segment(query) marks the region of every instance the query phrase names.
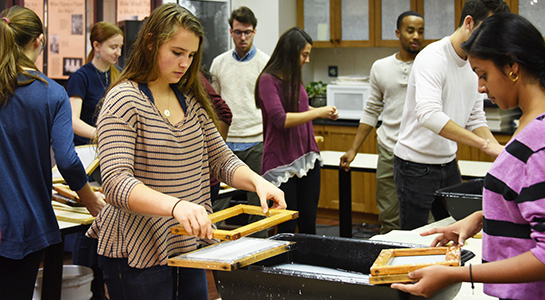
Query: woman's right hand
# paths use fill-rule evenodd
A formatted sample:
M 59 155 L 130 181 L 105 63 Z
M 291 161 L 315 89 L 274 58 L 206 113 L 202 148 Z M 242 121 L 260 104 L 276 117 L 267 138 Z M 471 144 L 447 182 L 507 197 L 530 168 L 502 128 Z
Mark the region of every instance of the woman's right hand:
M 502 144 L 490 142 L 485 149 L 482 149 L 484 153 L 493 157 L 496 157 L 504 150 L 505 146 L 501 145 Z
M 315 108 L 319 113 L 319 118 L 329 119 L 336 120 L 338 117 L 338 112 L 335 106 L 323 106 L 323 107 Z
M 482 211 L 478 211 L 455 223 L 448 226 L 436 228 L 421 233 L 420 236 L 425 236 L 439 233 L 432 242 L 431 247 L 439 246 L 443 246 L 447 244 L 452 241 L 454 245 L 458 245 L 463 246 L 465 242 L 468 238 L 472 237 L 479 232 L 482 228 Z
M 205 238 L 212 239 L 212 224 L 210 219 L 206 210 L 203 206 L 193 203 L 186 201 L 182 200 L 174 206 L 173 215 L 180 223 L 184 228 L 189 235 L 194 236 L 201 238 Z

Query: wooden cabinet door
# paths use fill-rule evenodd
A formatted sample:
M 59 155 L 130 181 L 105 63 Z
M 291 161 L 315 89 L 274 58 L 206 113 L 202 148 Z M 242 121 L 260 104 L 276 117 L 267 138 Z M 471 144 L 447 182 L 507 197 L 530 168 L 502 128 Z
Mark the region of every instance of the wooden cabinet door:
M 297 12 L 298 20 L 297 24 L 309 34 L 313 40 L 313 47 L 319 48 L 336 47 L 367 47 L 374 46 L 374 5 L 376 0 L 298 0 Z
M 334 18 L 335 14 L 335 10 L 332 4 L 332 0 L 297 0 L 297 16 L 298 20 L 297 23 L 299 27 L 305 30 L 311 37 L 313 41 L 313 47 L 321 48 L 334 47 L 335 30 L 333 25 L 335 22 Z
M 411 10 L 416 11 L 416 0 L 375 0 L 375 46 L 380 47 L 399 47 L 399 40 L 395 34 L 397 27 L 397 19 L 400 14 L 406 11 Z
M 335 16 L 335 38 L 334 42 L 336 47 L 370 47 L 374 46 L 374 33 L 374 20 L 375 0 L 334 0 Z
M 530 21 L 544 36 L 545 34 L 545 17 L 544 19 L 545 11 L 545 2 L 536 0 L 510 0 L 510 8 L 512 12 L 520 15 L 524 17 Z
M 429 44 L 429 43 L 443 38 L 452 34 L 456 29 L 460 20 L 462 5 L 462 0 L 417 0 L 417 10 L 424 17 L 425 25 L 424 44 Z

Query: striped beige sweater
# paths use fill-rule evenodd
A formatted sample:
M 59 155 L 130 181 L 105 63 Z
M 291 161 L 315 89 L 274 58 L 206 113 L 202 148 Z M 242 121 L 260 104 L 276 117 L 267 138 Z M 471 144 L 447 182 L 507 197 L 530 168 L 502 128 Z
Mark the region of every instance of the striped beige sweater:
M 142 268 L 166 264 L 168 257 L 194 250 L 201 241 L 193 237 L 174 235 L 170 233 L 170 228 L 179 223 L 173 218 L 142 214 L 131 211 L 128 205 L 128 197 L 133 187 L 138 183 L 142 183 L 153 189 L 178 198 L 202 205 L 211 213 L 209 180 L 211 175 L 231 185 L 234 170 L 243 164 L 226 146 L 204 109 L 192 95 L 186 95 L 185 119 L 178 124 L 172 125 L 162 117 L 150 98 L 147 86 L 127 81 L 116 86 L 107 95 L 97 122 L 98 146 L 103 184 L 107 205 L 100 213 L 87 233 L 91 237 L 99 239 L 98 254 L 113 258 L 128 258 L 128 262 L 131 267 Z

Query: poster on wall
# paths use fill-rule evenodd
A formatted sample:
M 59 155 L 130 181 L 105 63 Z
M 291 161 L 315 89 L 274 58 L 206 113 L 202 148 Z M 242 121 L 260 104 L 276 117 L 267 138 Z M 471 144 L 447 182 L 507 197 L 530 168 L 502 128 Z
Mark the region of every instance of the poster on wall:
M 150 15 L 151 9 L 151 0 L 117 0 L 117 21 L 132 20 L 142 20 Z
M 230 39 L 228 19 L 230 15 L 229 1 L 225 0 L 213 0 L 209 1 L 189 0 L 179 0 L 179 4 L 185 7 L 199 18 L 205 32 L 205 38 L 203 44 L 203 67 L 209 69 L 212 61 L 215 57 L 229 49 L 229 45 Z
M 44 19 L 44 0 L 25 0 L 24 2 L 24 6 L 29 9 L 35 12 L 43 23 Z M 38 68 L 42 73 L 43 71 L 43 52 L 42 52 L 35 63 Z M 43 51 L 46 51 L 45 47 Z
M 85 63 L 85 46 L 86 42 L 85 27 L 85 0 L 48 0 L 48 43 L 47 74 L 50 78 L 57 79 L 66 79 L 77 70 Z

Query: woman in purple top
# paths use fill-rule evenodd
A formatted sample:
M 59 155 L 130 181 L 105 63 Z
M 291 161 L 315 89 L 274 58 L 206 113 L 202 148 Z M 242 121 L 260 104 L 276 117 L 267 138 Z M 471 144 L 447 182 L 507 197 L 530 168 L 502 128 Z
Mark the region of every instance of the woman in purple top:
M 314 136 L 313 126 L 311 121 L 318 118 L 325 118 L 336 119 L 338 115 L 336 108 L 332 106 L 314 108 L 309 106 L 308 96 L 302 83 L 301 72 L 302 66 L 309 62 L 312 40 L 308 34 L 298 27 L 294 27 L 285 32 L 280 38 L 270 59 L 257 80 L 255 92 L 256 98 L 256 106 L 262 110 L 263 122 L 264 147 L 262 163 L 262 176 L 284 191 L 288 210 L 299 210 L 299 218 L 295 221 L 286 222 L 278 226 L 278 232 L 295 232 L 297 225 L 300 233 L 314 234 L 316 230 L 316 216 L 320 187 L 320 164 L 322 160 Z
M 512 138 L 497 158 L 485 178 L 483 197 L 483 211 L 479 211 L 452 225 L 422 233 L 425 235 L 439 233 L 432 245 L 443 245 L 451 241 L 462 246 L 467 238 L 483 230 L 483 264 L 463 267 L 431 267 L 418 270 L 408 275 L 420 282 L 413 285 L 392 284 L 392 287 L 415 294 L 427 296 L 447 285 L 461 281 L 485 283 L 484 290 L 486 294 L 504 299 L 545 299 L 545 43 L 540 32 L 523 17 L 513 14 L 497 14 L 485 20 L 462 47 L 468 53 L 470 62 L 479 79 L 479 92 L 487 93 L 489 98 L 504 110 L 519 107 L 522 111 L 519 127 Z

